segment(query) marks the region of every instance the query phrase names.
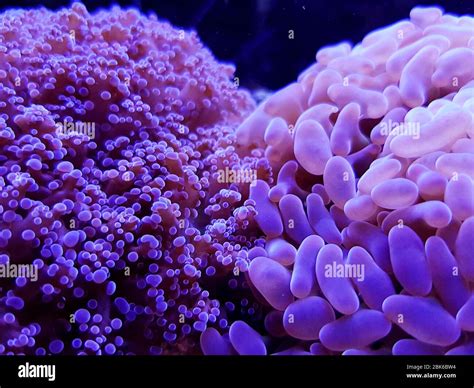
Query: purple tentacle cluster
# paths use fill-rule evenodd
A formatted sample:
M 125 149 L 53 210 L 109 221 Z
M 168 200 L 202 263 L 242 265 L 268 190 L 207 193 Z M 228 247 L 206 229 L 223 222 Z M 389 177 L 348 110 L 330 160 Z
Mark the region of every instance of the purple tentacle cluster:
M 268 98 L 236 131 L 240 155 L 247 155 L 250 148 L 263 149 L 273 171 L 278 177 L 274 183 L 260 179 L 249 191 L 257 212 L 255 219 L 266 238 L 266 246 L 252 249 L 247 275 L 257 298 L 267 306 L 263 330 L 237 321 L 231 326 L 228 337 L 209 329 L 202 334 L 201 345 L 205 354 L 229 354 L 234 351 L 240 354 L 395 354 L 474 354 L 474 18 L 444 14 L 437 8 L 414 8 L 409 19 L 371 33 L 353 47 L 347 43 L 323 48 L 316 55 L 317 62 L 301 74 L 297 81 Z
M 235 152 L 235 128 L 255 107 L 248 93 L 237 90 L 232 80 L 233 66 L 218 64 L 193 33 L 185 32 L 133 10 L 114 9 L 91 14 L 78 2 L 69 8 L 54 12 L 42 9 L 28 11 L 10 10 L 0 16 L 0 354 L 170 354 L 199 352 L 199 336 L 208 326 L 227 331 L 234 309 L 245 309 L 247 315 L 254 313 L 250 290 L 234 273 L 236 264 L 246 270 L 247 250 L 258 243 L 254 203 L 248 199 L 249 183 L 228 173 L 251 170 L 261 178 L 271 180 L 270 164 L 257 152 L 241 157 Z

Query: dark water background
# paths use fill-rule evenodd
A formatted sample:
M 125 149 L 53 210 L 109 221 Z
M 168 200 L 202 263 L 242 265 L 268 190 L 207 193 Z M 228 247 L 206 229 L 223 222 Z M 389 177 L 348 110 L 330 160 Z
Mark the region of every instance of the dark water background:
M 322 46 L 347 40 L 357 43 L 370 31 L 408 17 L 410 9 L 416 5 L 440 5 L 449 13 L 474 15 L 474 0 L 448 0 L 435 2 L 423 0 L 353 0 L 174 0 L 127 0 L 109 1 L 83 0 L 89 11 L 117 4 L 139 8 L 143 13 L 155 12 L 161 19 L 165 19 L 180 28 L 197 30 L 202 40 L 213 52 L 219 60 L 234 63 L 237 68 L 237 74 L 242 85 L 251 89 L 264 88 L 272 90 L 277 89 L 295 80 L 299 72 L 314 61 L 316 51 Z M 13 7 L 27 8 L 42 5 L 54 9 L 69 5 L 72 1 L 52 0 L 35 1 L 1 0 L 0 5 L 3 9 Z M 294 30 L 294 39 L 288 39 L 289 30 Z

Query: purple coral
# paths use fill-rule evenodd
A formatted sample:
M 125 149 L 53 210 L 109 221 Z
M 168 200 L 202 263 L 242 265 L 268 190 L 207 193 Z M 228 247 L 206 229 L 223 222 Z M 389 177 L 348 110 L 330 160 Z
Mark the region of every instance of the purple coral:
M 44 9 L 29 11 L 10 10 L 1 15 L 0 41 L 0 259 L 2 265 L 34 264 L 38 270 L 37 281 L 29 277 L 0 279 L 0 354 L 170 354 L 199 352 L 199 334 L 211 326 L 226 331 L 233 318 L 227 314 L 235 298 L 218 292 L 221 288 L 242 287 L 233 274 L 235 263 L 245 263 L 247 249 L 253 247 L 252 233 L 245 232 L 255 227 L 253 202 L 247 201 L 249 184 L 218 180 L 220 169 L 252 170 L 267 178 L 269 166 L 258 155 L 240 158 L 234 150 L 235 128 L 255 106 L 247 93 L 236 89 L 231 79 L 234 68 L 217 63 L 194 34 L 178 30 L 152 16 L 144 17 L 136 11 L 116 9 L 90 14 L 82 4 L 76 3 L 55 13 Z M 239 296 L 251 295 L 248 289 Z
M 472 238 L 474 231 L 474 130 L 473 17 L 445 15 L 438 8 L 414 8 L 409 19 L 372 33 L 354 48 L 346 42 L 319 50 L 316 63 L 301 74 L 297 81 L 268 98 L 256 110 L 249 95 L 232 84 L 233 67 L 217 63 L 194 35 L 130 10 L 114 9 L 91 14 L 77 2 L 62 11 L 7 11 L 0 16 L 0 227 L 0 354 L 147 354 L 266 355 L 474 354 L 474 266 Z

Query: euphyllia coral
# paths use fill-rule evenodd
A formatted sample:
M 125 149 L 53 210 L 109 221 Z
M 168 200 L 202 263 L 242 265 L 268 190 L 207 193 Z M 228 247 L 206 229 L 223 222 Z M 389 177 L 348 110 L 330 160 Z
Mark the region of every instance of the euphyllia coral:
M 82 4 L 77 3 L 56 13 L 45 10 L 4 12 L 0 19 L 0 126 L 0 264 L 9 271 L 15 265 L 32 263 L 38 271 L 36 279 L 25 276 L 0 278 L 0 354 L 170 354 L 199 352 L 199 334 L 209 326 L 227 330 L 233 318 L 226 313 L 224 301 L 231 305 L 252 293 L 244 290 L 236 297 L 226 290 L 236 264 L 245 263 L 248 248 L 253 247 L 254 207 L 248 199 L 248 183 L 219 181 L 221 169 L 251 169 L 266 177 L 269 166 L 259 155 L 240 158 L 234 151 L 235 127 L 255 106 L 248 93 L 237 90 L 231 80 L 234 68 L 217 63 L 193 33 L 184 32 L 132 10 L 113 9 L 90 15 Z
M 265 251 L 259 251 L 250 263 L 248 277 L 257 296 L 267 304 L 264 334 L 272 336 L 269 349 L 280 354 L 474 354 L 474 253 L 474 18 L 443 15 L 439 8 L 414 8 L 409 19 L 371 33 L 353 48 L 348 42 L 323 48 L 316 55 L 316 62 L 299 76 L 298 81 L 277 92 L 260 105 L 237 130 L 238 153 L 245 156 L 251 148 L 263 149 L 277 180 L 275 184 L 259 179 L 249 192 L 258 213 L 255 218 L 266 239 Z M 231 338 L 231 343 L 239 352 L 240 341 L 249 342 L 253 337 Z
M 45 9 L 28 11 L 10 10 L 0 15 L 0 354 L 34 354 L 119 355 L 128 354 L 283 355 L 474 354 L 474 22 L 473 17 L 445 15 L 437 8 L 414 8 L 409 19 L 371 33 L 353 47 L 347 42 L 320 49 L 313 64 L 292 84 L 273 94 L 256 108 L 250 94 L 235 87 L 233 66 L 218 63 L 195 35 L 135 11 L 116 8 L 91 14 L 78 2 L 56 13 Z

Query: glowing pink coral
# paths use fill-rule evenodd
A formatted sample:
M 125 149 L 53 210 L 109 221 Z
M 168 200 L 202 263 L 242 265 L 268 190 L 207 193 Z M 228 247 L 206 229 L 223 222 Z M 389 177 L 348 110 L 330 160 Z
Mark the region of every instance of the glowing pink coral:
M 319 319 L 290 306 L 322 295 L 342 317 L 323 326 L 319 333 L 320 343 L 299 343 L 300 347 L 311 350 L 316 345 L 344 354 L 395 353 L 438 353 L 443 345 L 442 354 L 472 353 L 469 337 L 473 318 L 471 300 L 474 261 L 472 241 L 466 236 L 474 234 L 474 139 L 474 19 L 468 16 L 444 15 L 439 8 L 420 8 L 411 10 L 410 19 L 371 33 L 353 47 L 347 43 L 322 48 L 316 55 L 316 62 L 299 76 L 298 81 L 277 92 L 261 104 L 237 130 L 238 151 L 244 156 L 250 147 L 262 148 L 278 180 L 276 185 L 258 181 L 250 194 L 258 212 L 256 221 L 267 238 L 266 247 L 282 246 L 282 252 L 261 252 L 250 264 L 250 280 L 269 305 L 268 331 L 274 336 L 277 310 L 286 309 L 282 318 L 287 337 L 318 340 L 318 333 L 305 334 L 312 326 L 319 327 Z M 297 250 L 295 262 L 285 263 L 280 256 L 289 249 L 271 241 L 287 241 Z M 392 322 L 416 339 L 411 342 L 390 333 Z M 288 287 L 298 300 L 289 305 Z M 280 352 L 277 338 L 272 345 Z M 272 273 L 263 284 L 263 274 Z M 258 266 L 258 277 L 251 271 Z

